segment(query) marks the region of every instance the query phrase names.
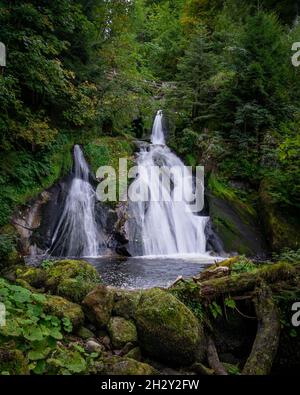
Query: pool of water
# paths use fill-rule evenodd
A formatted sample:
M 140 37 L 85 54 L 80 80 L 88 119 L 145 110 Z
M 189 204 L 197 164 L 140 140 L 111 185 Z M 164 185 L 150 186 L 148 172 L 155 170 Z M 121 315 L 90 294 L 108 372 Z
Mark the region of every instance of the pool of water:
M 117 287 L 132 289 L 138 288 L 167 287 L 170 285 L 180 276 L 186 279 L 190 278 L 198 274 L 216 261 L 221 261 L 223 258 L 206 255 L 199 255 L 187 254 L 189 255 L 159 256 L 128 257 L 113 256 L 85 257 L 81 259 L 89 262 L 96 268 L 102 279 L 105 284 Z M 68 258 L 57 258 L 44 256 L 35 257 L 26 259 L 28 265 L 39 266 L 40 262 L 45 259 L 57 260 L 68 259 Z M 78 259 L 80 258 L 69 258 L 70 259 Z
M 161 257 L 138 257 L 121 259 L 114 257 L 84 258 L 91 263 L 97 270 L 101 276 L 105 284 L 123 288 L 140 288 L 165 287 L 171 285 L 180 275 L 184 278 L 190 278 L 198 274 L 215 261 L 221 259 L 210 257 Z

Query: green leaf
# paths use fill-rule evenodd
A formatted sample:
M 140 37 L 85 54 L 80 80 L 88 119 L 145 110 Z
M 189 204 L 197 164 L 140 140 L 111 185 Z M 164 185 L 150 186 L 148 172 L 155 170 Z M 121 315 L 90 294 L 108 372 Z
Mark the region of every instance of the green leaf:
M 235 300 L 230 298 L 226 298 L 225 301 L 225 305 L 228 307 L 233 309 L 237 307 L 236 306 Z

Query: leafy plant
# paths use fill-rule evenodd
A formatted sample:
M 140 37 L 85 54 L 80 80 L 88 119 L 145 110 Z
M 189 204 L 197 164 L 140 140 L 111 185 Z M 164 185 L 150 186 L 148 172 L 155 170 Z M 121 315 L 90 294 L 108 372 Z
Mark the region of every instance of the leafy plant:
M 45 359 L 56 346 L 58 340 L 63 340 L 63 332 L 72 332 L 72 325 L 69 319 L 65 318 L 61 319 L 45 313 L 43 305 L 46 300 L 47 296 L 42 294 L 34 293 L 20 286 L 13 285 L 0 277 L 0 301 L 5 305 L 6 311 L 6 325 L 0 327 L 0 344 L 13 340 L 19 349 L 27 353 L 29 360 L 34 361 Z M 33 371 L 38 372 L 41 368 L 42 363 L 34 364 Z

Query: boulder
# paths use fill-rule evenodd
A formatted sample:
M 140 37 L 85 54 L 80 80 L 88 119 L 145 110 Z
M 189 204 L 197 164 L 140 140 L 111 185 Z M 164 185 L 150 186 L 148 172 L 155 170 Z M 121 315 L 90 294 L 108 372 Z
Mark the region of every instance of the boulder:
M 131 291 L 120 290 L 116 291 L 114 299 L 113 314 L 117 316 L 123 317 L 126 319 L 134 319 L 136 310 L 141 296 L 141 291 Z
M 19 267 L 17 268 L 15 273 L 17 282 L 18 281 L 24 281 L 28 283 L 31 286 L 35 288 L 43 288 L 45 285 L 46 280 L 47 276 L 45 270 L 41 269 L 42 268 L 30 267 L 25 266 L 23 267 Z
M 98 365 L 97 373 L 104 375 L 153 375 L 158 373 L 153 367 L 148 364 L 139 362 L 133 359 L 125 357 L 120 357 L 115 356 L 104 359 L 103 362 Z
M 95 268 L 87 262 L 80 260 L 64 260 L 55 262 L 46 269 L 47 278 L 46 283 L 47 288 L 53 293 L 55 293 L 79 304 L 89 292 L 97 285 L 101 282 L 100 277 Z
M 122 317 L 112 317 L 108 324 L 108 330 L 111 340 L 113 348 L 117 349 L 121 349 L 123 347 L 128 343 L 137 343 L 137 332 L 135 324 L 131 321 L 127 320 Z
M 174 296 L 167 292 L 160 289 L 151 289 L 144 292 L 142 296 L 136 312 L 136 322 L 139 341 L 142 351 L 151 357 L 174 365 L 191 365 L 197 358 L 201 360 L 204 353 L 204 336 L 202 327 L 192 312 Z
M 67 318 L 71 321 L 74 331 L 78 328 L 83 324 L 84 320 L 84 315 L 82 309 L 79 305 L 69 301 L 59 296 L 48 295 L 45 302 L 43 304 L 45 312 L 52 315 L 56 316 L 59 318 Z
M 82 303 L 85 313 L 89 320 L 93 323 L 100 329 L 105 327 L 108 323 L 111 316 L 113 306 L 114 296 L 113 291 L 109 288 L 103 285 L 99 285 L 91 291 L 84 299 Z

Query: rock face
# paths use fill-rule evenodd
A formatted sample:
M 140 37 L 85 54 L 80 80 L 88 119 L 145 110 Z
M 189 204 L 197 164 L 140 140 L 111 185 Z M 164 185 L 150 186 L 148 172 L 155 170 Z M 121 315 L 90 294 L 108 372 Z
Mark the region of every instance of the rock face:
M 199 323 L 191 311 L 182 303 L 172 295 L 159 289 L 152 289 L 144 292 L 139 303 L 136 314 L 136 322 L 139 340 L 142 351 L 148 355 L 161 361 L 168 362 L 174 365 L 188 365 L 193 363 L 197 358 L 201 359 L 204 348 L 204 339 L 203 330 Z
M 209 204 L 209 214 L 211 218 L 213 231 L 217 234 L 222 241 L 225 252 L 232 253 L 232 252 L 254 256 L 263 256 L 267 250 L 267 245 L 262 230 L 255 213 L 245 205 L 242 202 L 230 200 L 214 195 L 211 190 L 207 192 L 207 197 Z
M 262 212 L 262 217 L 269 243 L 270 243 L 272 250 L 279 251 L 284 248 L 298 249 L 300 246 L 300 227 L 298 218 L 294 214 L 294 212 L 290 213 L 286 210 L 284 211 L 272 203 L 272 200 L 268 193 L 268 187 L 263 181 L 260 187 L 260 196 Z
M 128 343 L 137 343 L 137 331 L 135 326 L 133 322 L 127 320 L 121 317 L 112 317 L 108 324 L 108 331 L 111 339 L 112 345 L 115 349 L 120 349 Z
M 113 306 L 114 294 L 112 290 L 107 287 L 103 285 L 98 285 L 93 291 L 88 294 L 82 302 L 85 313 L 89 320 L 96 325 L 100 329 L 104 328 L 109 322 Z

